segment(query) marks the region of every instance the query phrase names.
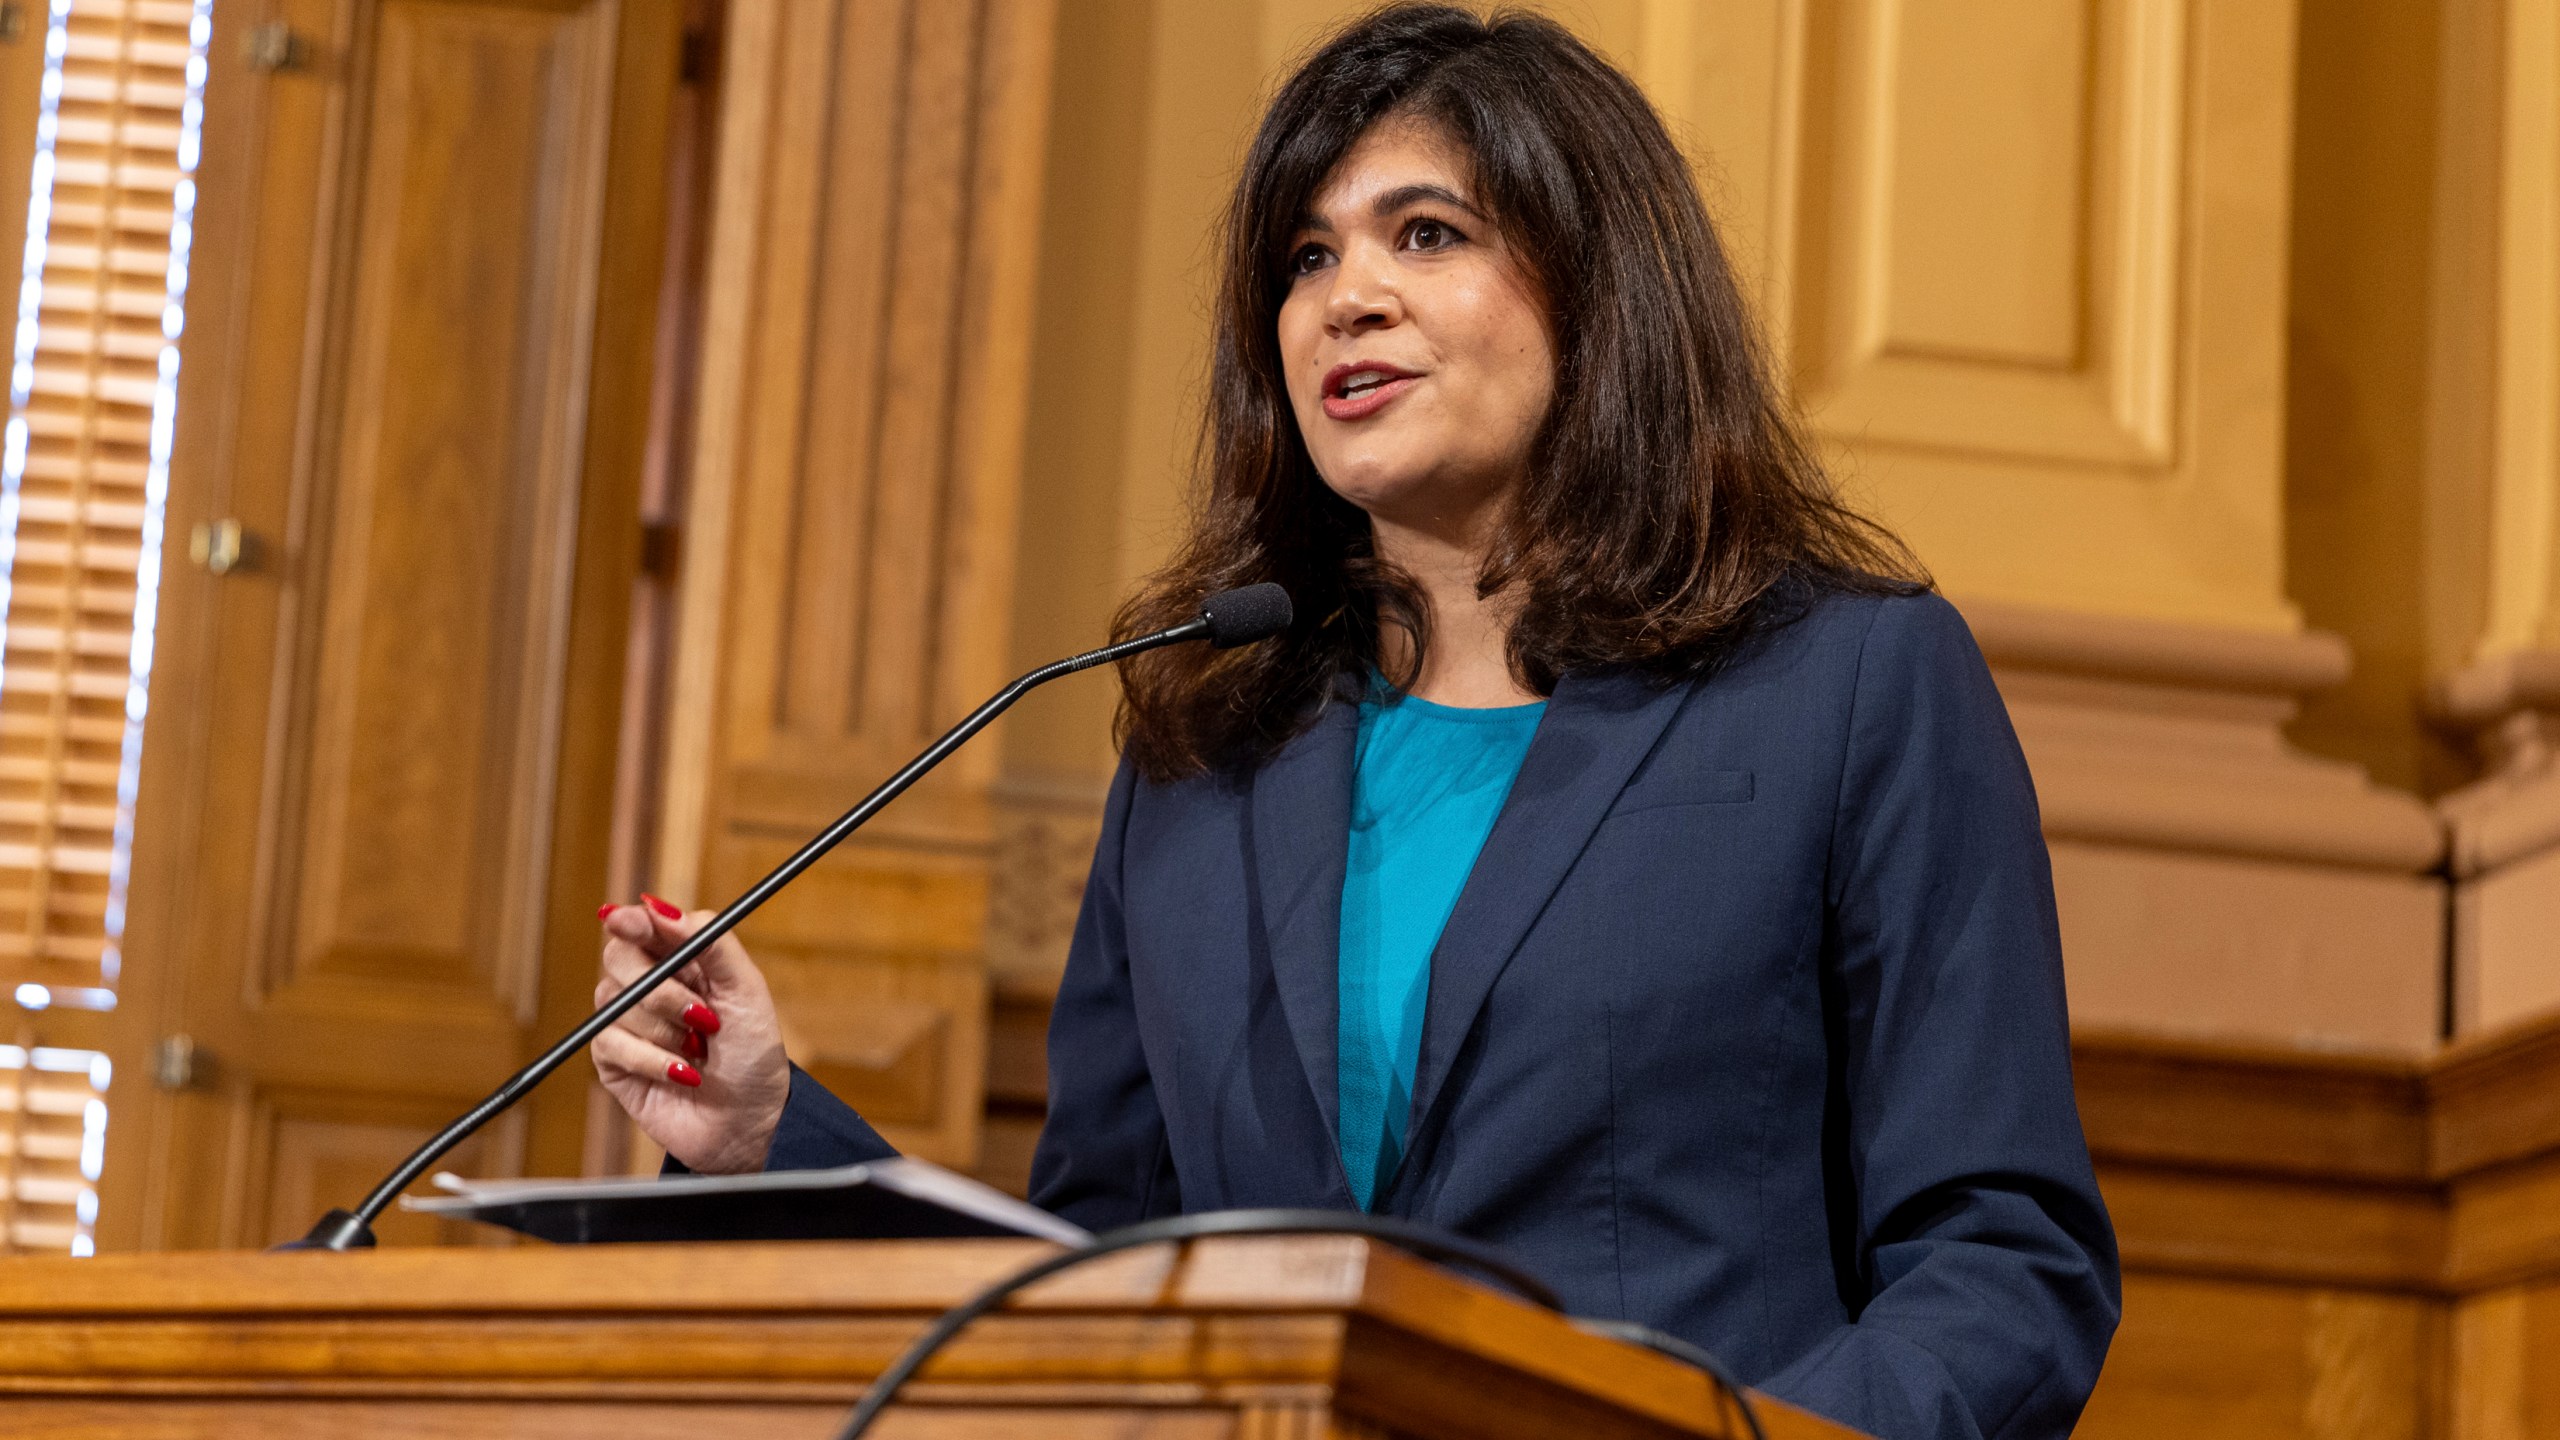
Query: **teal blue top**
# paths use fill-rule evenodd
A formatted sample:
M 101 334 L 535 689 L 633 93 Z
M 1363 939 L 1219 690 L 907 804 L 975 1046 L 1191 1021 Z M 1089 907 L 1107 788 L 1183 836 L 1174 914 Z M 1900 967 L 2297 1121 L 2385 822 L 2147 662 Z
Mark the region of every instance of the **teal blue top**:
M 1370 1209 L 1401 1157 L 1419 1051 L 1432 952 L 1523 761 L 1546 705 L 1461 709 L 1375 692 L 1360 706 L 1340 935 L 1337 1071 L 1340 1146 L 1354 1196 L 1362 1210 Z

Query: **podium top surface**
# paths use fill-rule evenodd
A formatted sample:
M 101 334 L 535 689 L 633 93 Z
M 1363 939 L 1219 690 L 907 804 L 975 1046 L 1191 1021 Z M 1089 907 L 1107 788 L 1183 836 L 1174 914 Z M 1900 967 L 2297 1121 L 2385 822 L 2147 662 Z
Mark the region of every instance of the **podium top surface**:
M 682 1375 L 682 1394 L 851 1399 L 937 1313 L 1054 1248 L 1032 1240 L 382 1250 L 359 1254 L 222 1252 L 0 1259 L 0 1391 L 66 1394 L 210 1384 L 270 1394 L 297 1389 L 649 1397 Z M 1744 1431 L 1705 1376 L 1663 1356 L 1590 1334 L 1506 1294 L 1360 1238 L 1219 1238 L 1110 1256 L 1038 1284 L 961 1336 L 907 1393 L 917 1405 L 993 1403 L 992 1396 L 1076 1404 L 1239 1403 L 1253 1395 L 1318 1395 L 1399 1435 L 1615 1435 L 1732 1437 Z M 1771 1440 L 1835 1440 L 1855 1433 L 1765 1398 L 1758 1404 Z

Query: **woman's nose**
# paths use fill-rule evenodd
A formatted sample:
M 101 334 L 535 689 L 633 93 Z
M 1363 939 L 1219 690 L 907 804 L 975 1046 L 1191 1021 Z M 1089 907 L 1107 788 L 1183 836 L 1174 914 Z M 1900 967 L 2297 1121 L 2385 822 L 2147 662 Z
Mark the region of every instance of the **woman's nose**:
M 1327 326 L 1338 333 L 1351 334 L 1394 325 L 1402 320 L 1401 297 L 1385 268 L 1348 257 L 1336 270 L 1326 310 Z

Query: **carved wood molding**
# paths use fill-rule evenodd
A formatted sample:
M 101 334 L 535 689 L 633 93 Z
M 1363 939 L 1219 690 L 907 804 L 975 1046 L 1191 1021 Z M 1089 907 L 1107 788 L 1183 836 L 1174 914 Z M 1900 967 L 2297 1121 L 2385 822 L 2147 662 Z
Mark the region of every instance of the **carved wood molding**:
M 2434 683 L 2428 696 L 2428 712 L 2440 725 L 2469 734 L 2487 771 L 2482 779 L 2438 800 L 2435 808 L 2448 836 L 2448 872 L 2455 886 L 2452 980 L 2453 1019 L 2460 1034 L 2560 1008 L 2560 976 L 2551 964 L 2549 938 L 2560 917 L 2560 750 L 2560 651 L 2541 649 L 2499 652 Z
M 2560 1016 L 2447 1049 L 2432 1058 L 2330 1053 L 2111 1034 L 2081 1034 L 2073 1044 L 2079 1105 L 2129 1270 L 2399 1290 L 2450 1297 L 2560 1276 Z
M 989 976 L 1000 998 L 1014 991 L 1033 991 L 1043 999 L 1055 987 L 1080 910 L 1093 850 L 1099 839 L 1107 782 L 1046 779 L 1006 775 L 993 788 L 995 837 L 990 887 L 987 950 Z
M 2443 827 L 2419 798 L 2375 784 L 2360 768 L 2294 749 L 2284 733 L 2302 694 L 2342 679 L 2350 659 L 2337 636 L 2294 629 L 2248 629 L 1959 598 L 1999 686 L 2032 773 L 2053 862 L 2072 1005 L 2083 1023 L 2138 1031 L 2391 1048 L 2418 1055 L 2436 1045 L 2443 1006 Z
M 2437 803 L 2450 837 L 2450 863 L 2458 879 L 2481 875 L 2560 844 L 2560 720 L 2560 651 L 2535 650 L 2497 654 L 2436 681 L 2427 697 L 2427 711 L 2440 725 L 2472 735 L 2490 772 L 2485 778 Z
M 1960 597 L 1958 602 L 1997 678 L 2033 769 L 2048 837 L 2416 874 L 2437 864 L 2446 843 L 2439 822 L 2417 798 L 2372 784 L 2359 768 L 2293 751 L 2281 735 L 2302 694 L 2342 681 L 2350 663 L 2345 642 L 2324 632 L 2283 633 L 2064 611 Z
M 719 177 L 712 218 L 688 551 L 675 669 L 658 879 L 678 902 L 712 904 L 751 884 L 1005 680 L 1048 81 L 1056 16 L 1051 0 L 735 0 L 727 20 Z M 747 923 L 741 935 L 767 966 L 796 1048 L 870 1112 L 894 1142 L 935 1159 L 967 1165 L 976 1153 L 987 1002 L 983 977 L 995 750 L 967 748 Z

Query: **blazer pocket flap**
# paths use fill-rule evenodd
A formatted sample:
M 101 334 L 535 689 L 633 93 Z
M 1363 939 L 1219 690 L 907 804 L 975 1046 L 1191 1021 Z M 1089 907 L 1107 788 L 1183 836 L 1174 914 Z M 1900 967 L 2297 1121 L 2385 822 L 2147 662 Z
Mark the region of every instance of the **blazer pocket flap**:
M 1612 818 L 1643 811 L 1684 806 L 1743 803 L 1754 799 L 1754 773 L 1747 770 L 1702 770 L 1642 778 L 1624 791 L 1610 813 Z

